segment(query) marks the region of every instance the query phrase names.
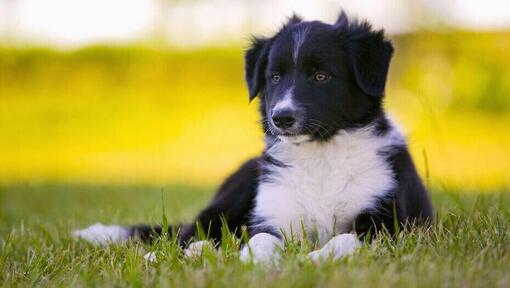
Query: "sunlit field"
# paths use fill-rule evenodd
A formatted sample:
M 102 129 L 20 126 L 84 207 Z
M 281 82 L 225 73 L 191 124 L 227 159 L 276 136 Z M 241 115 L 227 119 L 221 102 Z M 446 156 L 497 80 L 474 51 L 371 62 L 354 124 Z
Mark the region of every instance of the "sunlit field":
M 262 146 L 261 131 L 258 126 L 257 103 L 249 103 L 243 79 L 242 47 L 234 47 L 230 50 L 204 49 L 193 51 L 162 51 L 138 47 L 106 48 L 95 47 L 71 52 L 60 52 L 41 49 L 1 49 L 0 55 L 0 181 L 55 181 L 97 183 L 166 183 L 181 182 L 201 185 L 216 184 L 242 161 L 260 152 Z M 407 136 L 416 162 L 428 183 L 465 188 L 497 189 L 509 184 L 510 158 L 510 58 L 510 33 L 491 34 L 455 33 L 400 36 L 395 39 L 396 51 L 390 72 L 386 106 Z
M 0 48 L 0 286 L 159 286 L 258 287 L 333 287 L 355 285 L 369 287 L 508 287 L 510 283 L 510 78 L 510 32 L 489 33 L 452 32 L 442 34 L 420 33 L 393 37 L 396 49 L 386 92 L 386 108 L 407 136 L 420 174 L 431 191 L 437 217 L 433 227 L 400 234 L 393 240 L 383 235 L 350 258 L 314 265 L 304 255 L 313 248 L 311 243 L 290 242 L 279 267 L 267 268 L 255 265 L 243 265 L 237 260 L 240 241 L 225 233 L 225 243 L 219 256 L 210 250 L 197 258 L 183 259 L 181 250 L 171 241 L 163 241 L 150 246 L 133 243 L 101 249 L 70 238 L 70 231 L 97 222 L 127 224 L 189 221 L 209 200 L 216 186 L 243 161 L 260 153 L 263 146 L 257 115 L 258 102 L 249 103 L 243 76 L 242 45 L 225 48 L 202 48 L 194 50 L 162 49 L 147 46 L 93 47 L 64 51 L 39 48 Z M 157 251 L 158 262 L 148 263 L 142 256 L 148 251 Z

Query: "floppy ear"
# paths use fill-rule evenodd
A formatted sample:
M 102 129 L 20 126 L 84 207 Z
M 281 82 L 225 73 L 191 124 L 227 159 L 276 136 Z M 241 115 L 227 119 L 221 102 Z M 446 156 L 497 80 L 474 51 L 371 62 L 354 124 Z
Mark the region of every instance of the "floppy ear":
M 249 94 L 249 100 L 252 101 L 263 89 L 265 85 L 265 75 L 264 75 L 268 60 L 269 49 L 271 43 L 271 39 L 253 37 L 250 48 L 245 53 L 245 78 L 248 86 Z M 294 13 L 284 25 L 280 31 L 291 25 L 296 24 L 302 21 L 300 17 Z
M 370 25 L 365 21 L 360 24 L 356 23 L 352 26 L 348 28 L 351 32 L 347 39 L 347 51 L 355 76 L 358 86 L 367 94 L 376 97 L 383 97 L 390 61 L 393 53 L 393 47 L 391 41 L 384 39 L 384 30 L 372 31 Z M 339 22 L 345 25 L 347 21 L 345 17 L 341 15 Z
M 265 84 L 265 69 L 267 65 L 269 48 L 269 39 L 263 38 L 258 38 L 254 37 L 252 41 L 251 47 L 245 52 L 245 78 L 248 86 L 249 94 L 249 100 L 252 101 L 259 93 L 263 88 Z

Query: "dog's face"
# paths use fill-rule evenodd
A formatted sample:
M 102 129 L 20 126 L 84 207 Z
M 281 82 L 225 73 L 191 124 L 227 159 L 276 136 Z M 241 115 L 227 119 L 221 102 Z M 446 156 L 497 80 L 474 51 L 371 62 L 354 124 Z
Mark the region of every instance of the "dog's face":
M 393 50 L 391 43 L 384 39 L 383 31 L 372 31 L 368 23 L 350 22 L 343 12 L 335 24 L 331 25 L 320 22 L 304 22 L 294 16 L 273 38 L 256 38 L 245 56 L 246 78 L 250 94 L 250 100 L 260 94 L 261 100 L 261 111 L 264 128 L 268 136 L 296 142 L 329 139 L 341 129 L 348 129 L 365 125 L 382 115 L 381 105 L 389 64 Z

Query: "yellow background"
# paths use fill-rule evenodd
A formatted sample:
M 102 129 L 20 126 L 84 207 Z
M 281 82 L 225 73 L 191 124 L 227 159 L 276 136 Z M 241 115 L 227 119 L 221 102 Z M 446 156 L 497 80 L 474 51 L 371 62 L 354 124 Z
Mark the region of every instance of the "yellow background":
M 257 113 L 258 103 L 249 104 L 243 77 L 242 46 L 234 46 L 228 49 L 205 48 L 194 50 L 158 49 L 140 46 L 120 47 L 91 47 L 69 52 L 29 48 L 0 48 L 0 182 L 34 181 L 39 182 L 130 183 L 184 183 L 196 185 L 216 184 L 245 160 L 258 154 L 263 148 Z M 387 109 L 408 137 L 413 156 L 422 176 L 429 185 L 452 186 L 468 189 L 501 189 L 509 186 L 510 153 L 510 34 L 505 32 L 491 33 L 452 32 L 448 33 L 418 33 L 394 37 L 396 49 L 390 72 L 386 103 Z

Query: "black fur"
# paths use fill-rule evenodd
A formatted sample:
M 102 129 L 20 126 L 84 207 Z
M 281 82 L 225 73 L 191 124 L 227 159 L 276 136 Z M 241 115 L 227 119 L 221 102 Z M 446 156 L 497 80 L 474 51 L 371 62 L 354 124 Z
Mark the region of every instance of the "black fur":
M 388 161 L 391 166 L 398 184 L 394 190 L 389 192 L 385 198 L 379 199 L 379 203 L 376 210 L 366 211 L 360 214 L 353 223 L 353 230 L 362 238 L 366 236 L 371 238 L 384 228 L 389 234 L 394 235 L 396 229 L 406 228 L 408 226 L 428 224 L 432 216 L 432 207 L 428 198 L 427 192 L 420 179 L 417 173 L 409 153 L 405 146 L 396 146 L 391 151 L 387 151 Z
M 367 22 L 352 21 L 342 12 L 335 24 L 331 25 L 316 21 L 304 22 L 297 16 L 292 17 L 272 38 L 254 38 L 251 47 L 245 52 L 245 76 L 248 87 L 250 101 L 260 95 L 260 108 L 267 149 L 281 137 L 293 135 L 309 135 L 309 141 L 327 141 L 342 129 L 354 129 L 373 124 L 377 135 L 383 135 L 391 128 L 385 116 L 382 105 L 386 80 L 393 49 L 391 42 L 385 39 L 382 30 L 374 31 Z M 221 241 L 222 218 L 230 230 L 239 236 L 244 227 L 254 223 L 251 215 L 259 181 L 267 181 L 265 168 L 274 165 L 284 165 L 263 152 L 262 157 L 249 160 L 221 186 L 209 206 L 202 211 L 192 224 L 168 227 L 169 235 L 179 230 L 179 240 L 184 246 L 197 232 L 197 224 L 215 241 Z M 360 214 L 353 222 L 353 229 L 362 237 L 375 234 L 383 228 L 393 234 L 398 227 L 426 222 L 432 217 L 432 208 L 426 191 L 415 169 L 407 148 L 403 144 L 394 146 L 385 156 L 393 170 L 397 187 L 381 199 L 377 208 Z M 290 111 L 296 122 L 289 128 L 279 128 L 274 124 L 275 107 L 288 89 L 292 89 L 297 105 Z M 162 228 L 139 225 L 132 228 L 132 235 L 148 241 L 161 234 Z M 293 57 L 295 38 L 304 33 L 307 39 L 300 47 L 297 59 Z M 278 235 L 277 227 L 258 227 L 257 230 L 250 230 L 250 234 L 265 232 Z M 317 73 L 328 76 L 325 81 L 317 81 Z
M 327 140 L 339 130 L 364 126 L 382 116 L 382 98 L 393 48 L 391 42 L 385 39 L 383 31 L 373 31 L 367 22 L 349 21 L 343 12 L 335 25 L 330 25 L 319 22 L 303 22 L 297 17 L 293 17 L 273 38 L 255 38 L 251 47 L 246 53 L 246 77 L 251 101 L 258 93 L 262 99 L 260 109 L 265 131 L 275 134 L 309 134 L 316 140 Z M 307 107 L 306 113 L 298 113 L 296 125 L 285 131 L 270 126 L 272 110 L 291 86 L 294 87 L 294 96 L 297 102 Z M 293 37 L 305 29 L 309 40 L 305 42 L 298 52 L 306 56 L 300 58 L 297 63 L 292 63 Z M 322 83 L 314 83 L 311 79 L 316 72 L 327 72 L 332 78 Z M 275 74 L 281 75 L 281 81 L 276 85 L 270 79 Z M 331 96 L 343 105 L 331 105 Z M 301 107 L 297 107 L 297 112 L 302 111 Z
M 245 53 L 245 74 L 246 82 L 249 83 L 249 97 L 250 101 L 254 99 L 260 91 L 261 87 L 265 86 L 264 70 L 267 64 L 267 55 L 269 48 L 270 41 L 266 39 L 253 38 L 252 45 L 250 49 Z
M 192 223 L 185 225 L 168 226 L 169 236 L 173 236 L 177 232 L 180 243 L 184 245 L 190 241 L 197 232 L 197 228 L 204 229 L 204 233 L 211 239 L 219 242 L 221 239 L 223 223 L 226 223 L 229 230 L 239 237 L 240 237 L 244 226 L 248 226 L 249 220 L 250 212 L 254 204 L 254 198 L 256 194 L 257 183 L 260 173 L 259 158 L 254 158 L 245 163 L 232 175 L 223 183 L 207 207 L 200 212 L 198 216 Z M 162 234 L 162 230 L 160 225 L 153 228 L 148 225 L 143 224 L 131 227 L 133 236 L 147 242 L 150 242 Z

